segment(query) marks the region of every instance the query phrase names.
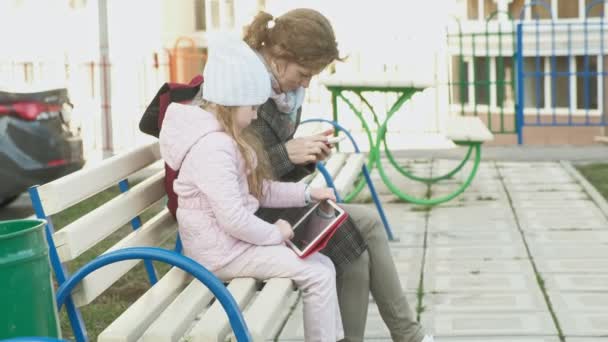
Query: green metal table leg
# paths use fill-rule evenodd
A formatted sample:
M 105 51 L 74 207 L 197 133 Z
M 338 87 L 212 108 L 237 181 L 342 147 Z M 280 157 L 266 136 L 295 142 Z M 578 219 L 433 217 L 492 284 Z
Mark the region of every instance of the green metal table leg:
M 369 127 L 361 111 L 356 108 L 357 107 L 341 93 L 337 95 L 346 103 L 361 122 L 364 129 L 367 135 L 370 148 L 367 165 L 370 173 L 373 169 L 380 153 L 380 145 L 378 140 L 374 141 Z M 395 103 L 391 107 L 387 114 L 387 118 L 392 116 L 395 112 L 399 110 L 404 103 L 409 100 L 416 90 L 412 89 L 408 89 L 403 91 Z M 344 202 L 348 203 L 360 193 L 366 184 L 364 177 L 360 177 L 353 190 L 344 197 Z M 375 111 L 372 105 L 362 96 L 360 92 L 355 92 L 370 110 L 377 125 L 378 125 L 378 119 Z
M 460 185 L 460 187 L 453 192 L 445 196 L 437 198 L 429 198 L 427 199 L 414 197 L 403 192 L 394 185 L 386 174 L 382 165 L 380 157 L 378 158 L 376 164 L 381 177 L 389 189 L 402 200 L 421 205 L 431 206 L 443 203 L 449 201 L 462 193 L 469 187 L 477 172 L 481 159 L 481 143 L 474 143 L 473 146 L 475 150 L 475 155 L 474 164 L 471 172 L 464 183 Z
M 413 173 L 402 167 L 397 163 L 389 149 L 386 142 L 386 139 L 382 139 L 387 157 L 392 165 L 403 175 L 413 180 L 429 184 L 432 184 L 442 180 L 451 178 L 462 169 L 462 168 L 469 160 L 473 150 L 473 145 L 469 145 L 468 150 L 464 158 L 458 166 L 444 175 L 433 177 L 423 177 L 414 175 Z
M 356 106 L 341 93 L 337 93 L 337 97 L 340 97 L 349 107 L 357 117 L 360 121 L 363 129 L 367 135 L 370 148 L 367 165 L 370 173 L 374 166 L 377 153 L 370 128 L 363 116 L 360 110 L 357 109 Z M 364 178 L 360 176 L 353 190 L 349 193 L 344 196 L 343 201 L 346 203 L 348 203 L 360 193 L 364 187 L 366 183 Z M 334 115 L 335 118 L 338 115 Z

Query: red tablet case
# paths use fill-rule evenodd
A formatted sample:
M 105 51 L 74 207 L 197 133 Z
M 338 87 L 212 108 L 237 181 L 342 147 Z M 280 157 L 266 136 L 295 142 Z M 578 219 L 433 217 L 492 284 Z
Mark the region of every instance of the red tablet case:
M 345 222 L 348 217 L 348 213 L 344 210 L 343 213 L 333 225 L 330 229 L 326 230 L 323 237 L 316 242 L 312 248 L 311 248 L 305 253 L 300 256 L 300 258 L 305 258 L 310 255 L 323 249 L 324 248 L 340 226 Z

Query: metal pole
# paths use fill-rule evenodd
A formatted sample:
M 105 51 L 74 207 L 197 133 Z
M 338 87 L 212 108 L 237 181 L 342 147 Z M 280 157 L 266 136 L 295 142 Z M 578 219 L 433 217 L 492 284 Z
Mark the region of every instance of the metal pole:
M 523 145 L 523 132 L 524 108 L 525 104 L 524 97 L 524 78 L 523 47 L 523 24 L 520 22 L 517 26 L 517 95 L 517 99 L 516 128 L 518 139 L 518 145 Z
M 107 0 L 98 0 L 99 39 L 100 65 L 100 84 L 101 116 L 102 150 L 104 157 L 112 155 L 114 151 L 112 121 L 111 100 L 111 69 L 110 71 L 108 20 Z

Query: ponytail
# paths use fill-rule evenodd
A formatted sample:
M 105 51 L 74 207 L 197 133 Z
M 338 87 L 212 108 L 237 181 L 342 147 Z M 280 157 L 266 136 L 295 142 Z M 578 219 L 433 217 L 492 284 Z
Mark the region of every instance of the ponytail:
M 273 16 L 266 12 L 260 11 L 254 18 L 250 25 L 246 27 L 245 31 L 244 40 L 252 49 L 256 50 L 260 50 L 262 46 L 269 43 L 270 34 L 269 33 L 268 23 L 274 19 Z

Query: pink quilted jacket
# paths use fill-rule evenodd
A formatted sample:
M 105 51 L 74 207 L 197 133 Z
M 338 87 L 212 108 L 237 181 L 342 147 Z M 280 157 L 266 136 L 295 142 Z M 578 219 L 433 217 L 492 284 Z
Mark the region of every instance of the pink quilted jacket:
M 260 207 L 299 207 L 305 205 L 304 184 L 267 181 L 264 185 L 264 197 L 259 201 L 249 193 L 244 161 L 233 139 L 224 132 L 213 114 L 195 106 L 172 103 L 167 110 L 159 137 L 161 156 L 172 169 L 180 169 L 179 177 L 174 181 L 174 188 L 178 198 L 177 220 L 185 254 L 194 259 L 213 272 L 229 263 L 253 245 L 270 245 L 283 243 L 277 227 L 256 217 L 253 213 Z

